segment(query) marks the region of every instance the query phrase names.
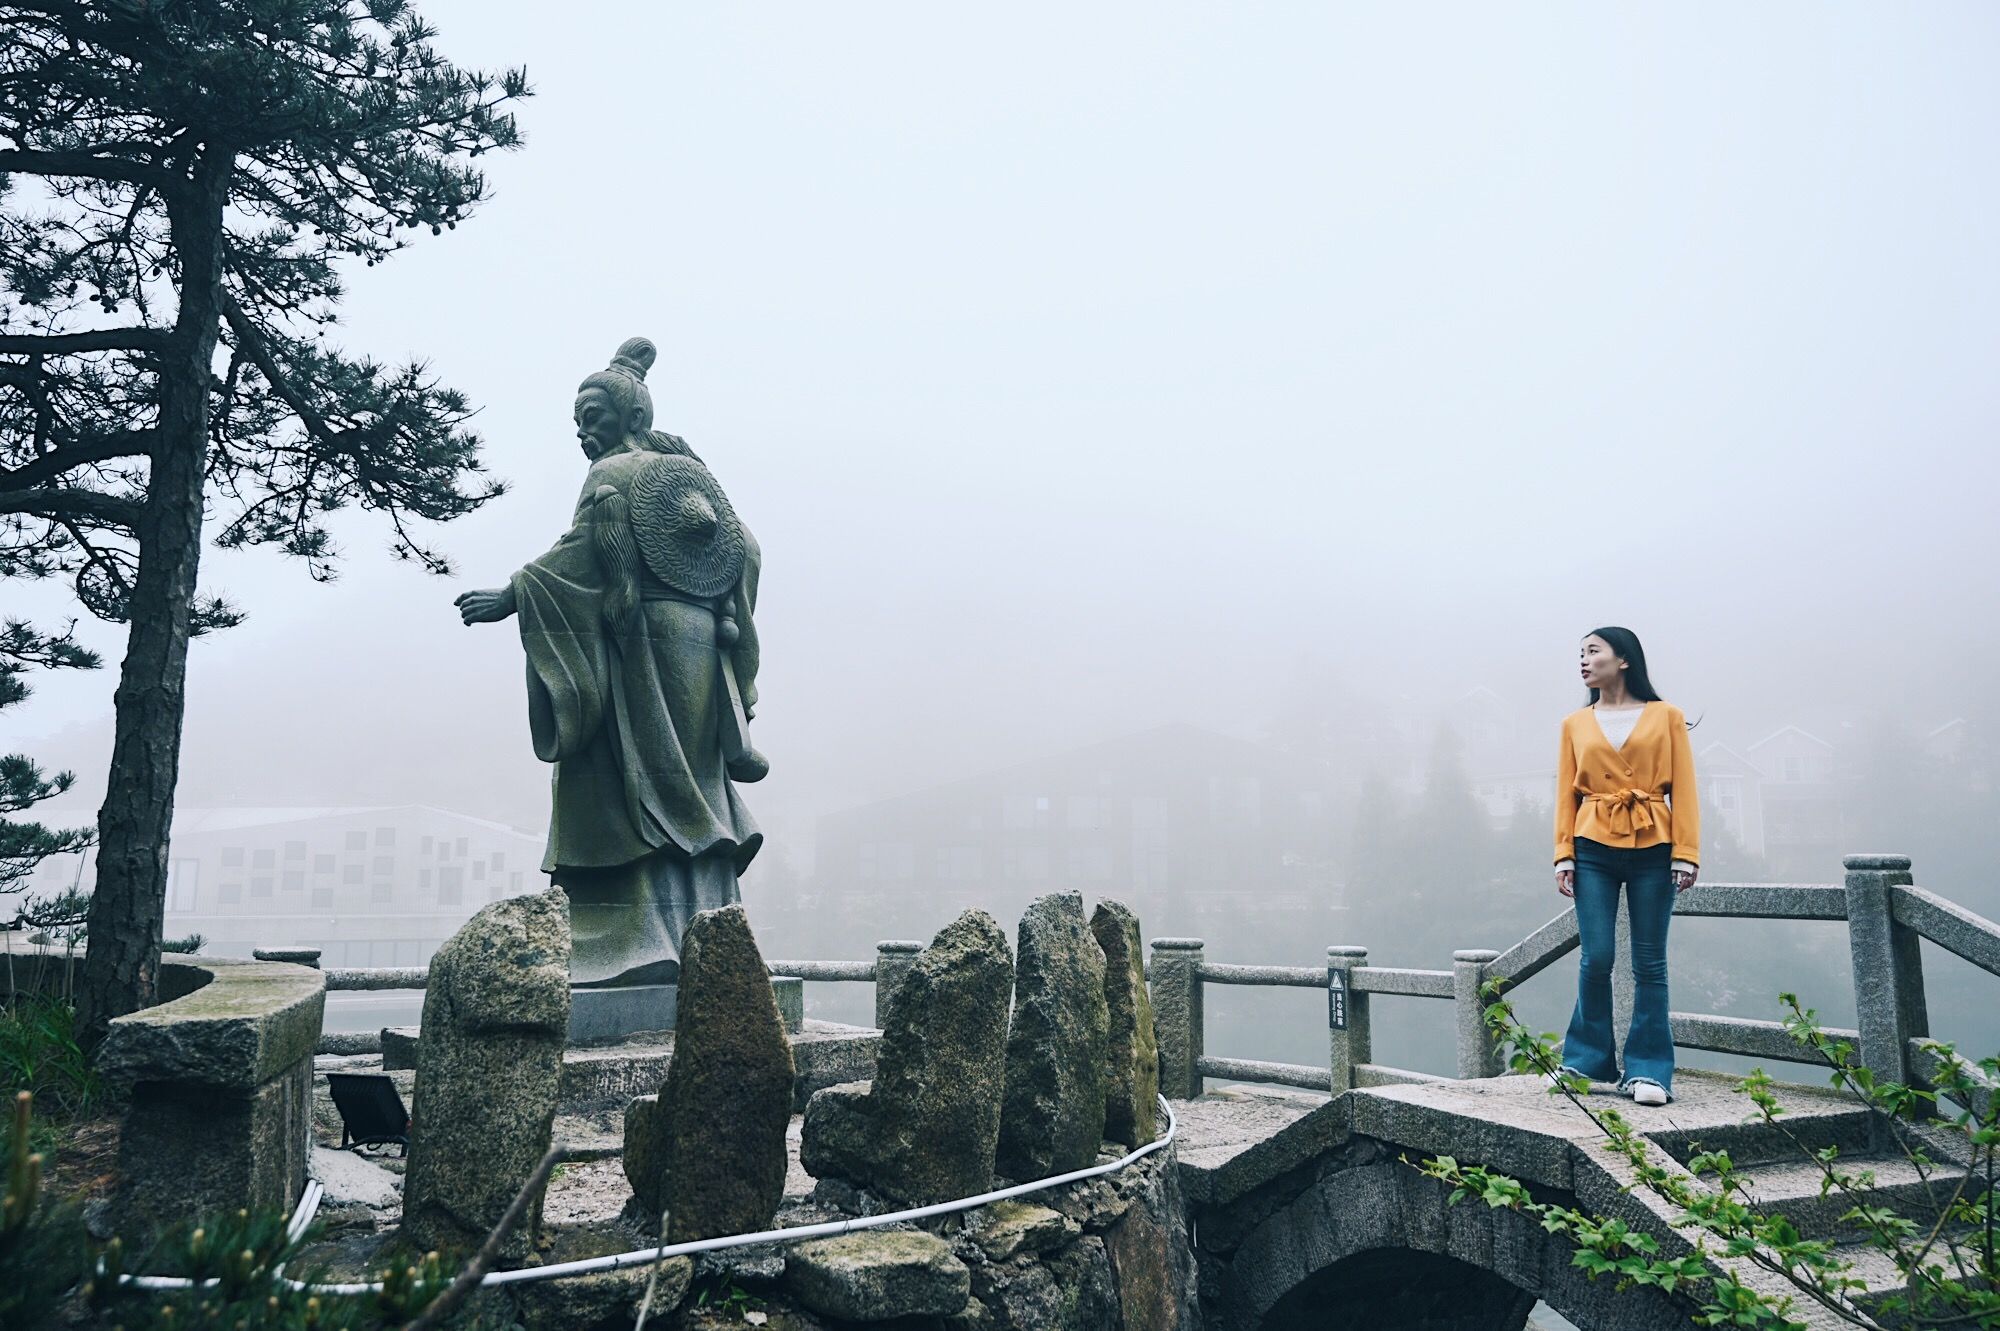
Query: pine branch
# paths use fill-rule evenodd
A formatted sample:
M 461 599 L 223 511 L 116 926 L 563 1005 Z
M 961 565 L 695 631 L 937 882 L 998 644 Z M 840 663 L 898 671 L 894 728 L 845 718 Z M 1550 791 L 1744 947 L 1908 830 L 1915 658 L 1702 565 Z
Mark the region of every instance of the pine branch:
M 105 181 L 148 185 L 167 193 L 174 193 L 182 183 L 173 173 L 155 165 L 118 157 L 101 156 L 85 151 L 62 151 L 19 149 L 0 149 L 0 174 L 17 173 L 56 177 L 72 177 Z
M 51 487 L 0 492 L 0 514 L 26 514 L 35 516 L 79 518 L 106 525 L 127 528 L 136 528 L 143 510 L 142 502 L 74 487 Z
M 152 448 L 157 434 L 153 430 L 127 432 L 87 442 L 68 443 L 12 470 L 0 470 L 0 489 L 25 489 L 39 485 L 77 467 L 127 457 L 147 456 Z
M 173 346 L 173 335 L 168 331 L 145 327 L 128 327 L 59 334 L 0 334 L 0 353 L 27 355 L 62 355 L 106 351 L 131 351 L 164 354 Z M 0 159 L 8 155 L 0 151 Z

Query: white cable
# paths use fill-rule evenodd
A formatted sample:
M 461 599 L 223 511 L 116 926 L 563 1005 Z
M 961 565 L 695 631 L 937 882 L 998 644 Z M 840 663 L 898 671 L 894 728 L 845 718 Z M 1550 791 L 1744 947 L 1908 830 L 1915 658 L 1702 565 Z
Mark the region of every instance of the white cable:
M 878 1215 L 651 1247 L 611 1255 L 537 1267 L 490 1272 L 482 1278 L 481 1285 L 523 1283 L 652 1263 L 668 1257 L 719 1251 L 763 1244 L 784 1244 L 950 1214 L 1117 1171 L 1170 1144 L 1177 1135 L 1178 1119 L 1163 1095 L 1157 1099 L 1167 1118 L 1167 1131 L 1152 1141 L 1110 1162 L 953 1201 Z M 314 1284 L 283 1277 L 281 1271 L 273 1275 L 294 1290 L 337 1295 L 361 1295 L 381 1292 L 382 1282 Z M 304 1231 L 317 1209 L 324 1189 L 316 1181 L 310 1182 L 286 1231 L 291 1238 Z M 126 1275 L 120 1281 L 145 1289 L 188 1289 L 197 1283 L 185 1277 Z

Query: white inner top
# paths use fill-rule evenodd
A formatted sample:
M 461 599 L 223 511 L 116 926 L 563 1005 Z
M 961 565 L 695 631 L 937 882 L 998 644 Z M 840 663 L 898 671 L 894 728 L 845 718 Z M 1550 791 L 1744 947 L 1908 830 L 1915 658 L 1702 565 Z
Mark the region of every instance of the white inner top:
M 1606 737 L 1614 747 L 1621 749 L 1645 709 L 1643 705 L 1626 709 L 1609 710 L 1593 707 L 1593 713 Z

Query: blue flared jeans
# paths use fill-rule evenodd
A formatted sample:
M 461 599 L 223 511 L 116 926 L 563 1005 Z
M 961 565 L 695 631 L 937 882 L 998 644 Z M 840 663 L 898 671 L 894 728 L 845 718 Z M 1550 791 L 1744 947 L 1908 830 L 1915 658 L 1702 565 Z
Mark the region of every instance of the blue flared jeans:
M 1615 848 L 1579 836 L 1574 843 L 1574 902 L 1579 929 L 1581 954 L 1577 1002 L 1563 1044 L 1563 1063 L 1595 1081 L 1652 1081 L 1671 1094 L 1674 1048 L 1669 1016 L 1667 940 L 1676 894 L 1671 875 L 1672 847 L 1665 843 L 1643 848 Z M 1616 949 L 1616 916 L 1621 884 L 1627 893 L 1635 993 L 1621 1079 L 1613 1036 L 1612 978 Z

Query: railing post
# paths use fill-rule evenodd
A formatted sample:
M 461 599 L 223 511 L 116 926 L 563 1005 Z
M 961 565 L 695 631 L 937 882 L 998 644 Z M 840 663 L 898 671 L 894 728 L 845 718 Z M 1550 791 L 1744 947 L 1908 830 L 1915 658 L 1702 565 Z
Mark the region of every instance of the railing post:
M 1367 948 L 1358 946 L 1335 945 L 1327 948 L 1330 1091 L 1335 1096 L 1354 1087 L 1354 1068 L 1372 1062 L 1372 1038 L 1370 1020 L 1369 995 L 1358 990 L 1352 982 L 1354 970 L 1367 966 Z
M 1197 1068 L 1204 1053 L 1203 983 L 1199 972 L 1203 961 L 1203 943 L 1200 939 L 1160 938 L 1152 941 L 1149 977 L 1159 1059 L 1159 1091 L 1169 1099 L 1193 1099 L 1203 1092 L 1203 1080 Z
M 875 1026 L 879 1029 L 886 1028 L 890 1003 L 897 988 L 913 967 L 924 945 L 920 942 L 909 940 L 885 940 L 878 942 L 875 975 Z
M 1851 855 L 1844 858 L 1846 898 L 1859 1034 L 1859 1059 L 1879 1081 L 1911 1082 L 1907 1041 L 1929 1035 L 1919 935 L 1894 920 L 1891 908 L 1893 886 L 1913 884 L 1909 857 L 1892 855 Z
M 1486 1026 L 1483 1017 L 1486 1001 L 1481 992 L 1489 964 L 1500 955 L 1491 949 L 1468 949 L 1453 952 L 1454 1003 L 1456 1026 L 1457 1076 L 1462 1079 L 1496 1077 L 1503 1071 L 1499 1046 Z

